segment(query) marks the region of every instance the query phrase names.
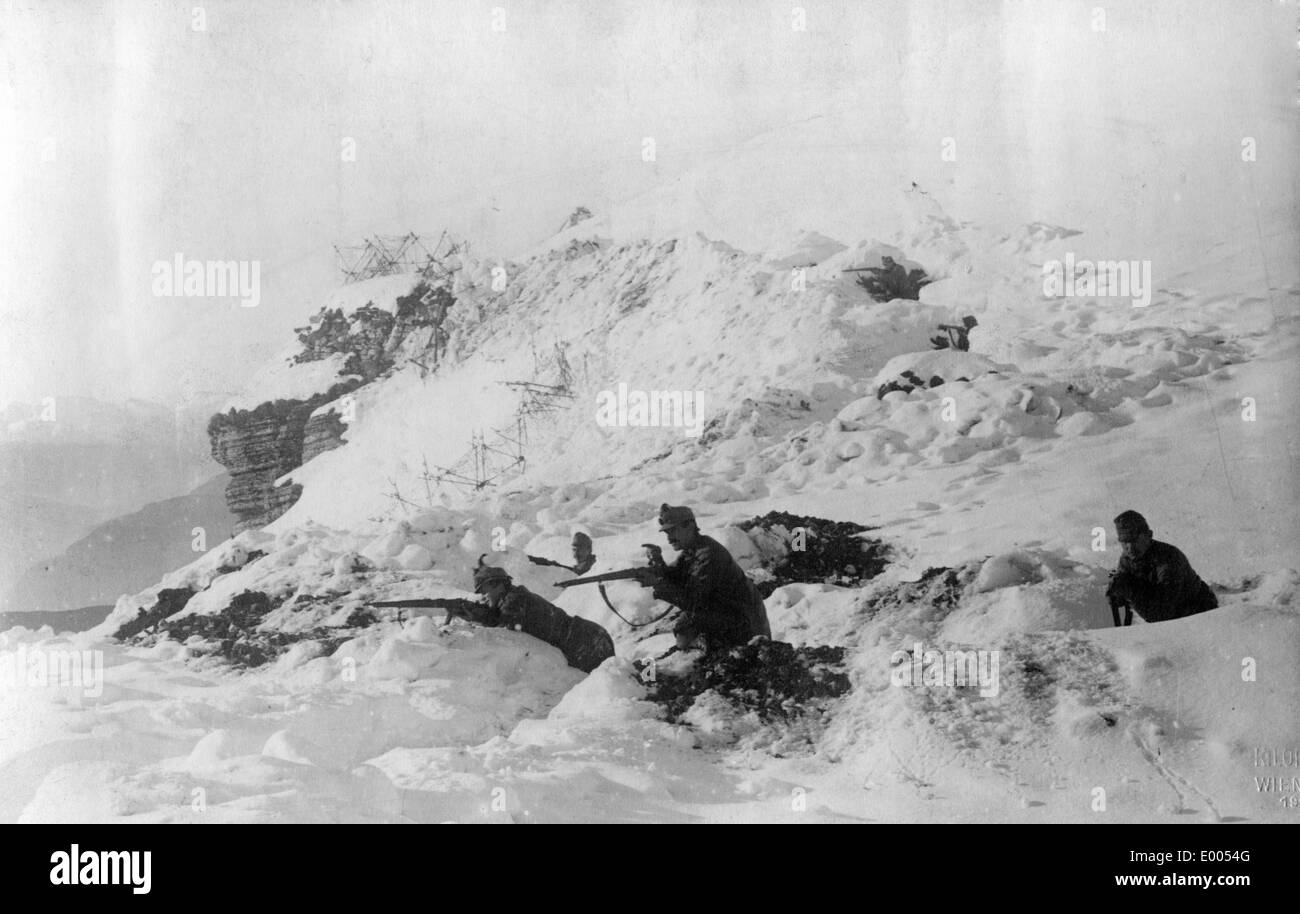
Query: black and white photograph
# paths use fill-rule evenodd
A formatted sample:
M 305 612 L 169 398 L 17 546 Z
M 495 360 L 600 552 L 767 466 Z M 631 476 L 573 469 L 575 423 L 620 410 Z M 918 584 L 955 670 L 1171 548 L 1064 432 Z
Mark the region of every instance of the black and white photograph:
M 0 825 L 445 824 L 1279 825 L 1300 823 L 1300 32 L 1296 0 L 211 0 L 8 0 L 0 20 Z M 1249 879 L 1244 846 L 1198 829 L 1185 845 L 1124 847 L 1099 881 L 1215 887 Z M 149 893 L 149 863 L 72 837 L 33 878 L 56 886 L 119 883 Z

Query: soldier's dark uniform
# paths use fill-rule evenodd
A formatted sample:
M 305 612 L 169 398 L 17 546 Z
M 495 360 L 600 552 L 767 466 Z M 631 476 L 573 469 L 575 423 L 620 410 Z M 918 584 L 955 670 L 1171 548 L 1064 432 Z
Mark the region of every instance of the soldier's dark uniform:
M 498 624 L 514 628 L 559 648 L 570 665 L 584 672 L 590 672 L 615 653 L 612 638 L 604 628 L 596 623 L 567 613 L 521 585 L 512 585 L 499 607 L 500 620 Z
M 674 631 L 690 636 L 705 634 L 710 650 L 745 644 L 753 637 L 760 635 L 770 638 L 771 633 L 763 600 L 753 583 L 721 544 L 709 536 L 697 534 L 695 541 L 682 550 L 677 560 L 662 572 L 662 578 L 653 591 L 654 597 L 680 607 L 684 612 Z
M 1217 597 L 1195 572 L 1182 552 L 1172 545 L 1154 540 L 1141 557 L 1122 555 L 1108 594 L 1130 607 L 1148 623 L 1180 618 L 1218 607 Z
M 612 638 L 602 626 L 591 621 L 569 615 L 540 596 L 519 585 L 515 585 L 503 569 L 482 565 L 475 572 L 475 591 L 481 593 L 490 582 L 501 582 L 508 588 L 496 605 L 485 605 L 473 614 L 472 621 L 491 627 L 509 627 L 544 641 L 560 649 L 569 665 L 588 673 L 615 654 Z

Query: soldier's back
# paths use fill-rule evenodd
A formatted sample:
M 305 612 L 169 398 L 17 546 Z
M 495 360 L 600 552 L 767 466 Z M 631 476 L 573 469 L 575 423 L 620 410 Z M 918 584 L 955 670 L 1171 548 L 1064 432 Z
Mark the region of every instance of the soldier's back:
M 767 619 L 764 601 L 753 582 L 722 544 L 711 537 L 701 535 L 702 551 L 708 551 L 707 561 L 713 573 L 715 589 L 713 593 L 714 606 L 744 621 L 751 637 L 761 635 L 770 638 L 770 626 Z
M 521 585 L 514 585 L 502 604 L 502 617 L 505 624 L 518 627 L 520 631 L 558 646 L 567 634 L 570 617 L 562 610 Z
M 1151 587 L 1160 588 L 1169 602 L 1168 611 L 1153 618 L 1143 611 L 1143 606 L 1136 609 L 1148 621 L 1163 621 L 1200 613 L 1218 607 L 1217 598 L 1195 571 L 1182 551 L 1171 544 L 1154 540 L 1140 559 L 1121 560 L 1120 568 L 1136 576 Z
M 503 617 L 510 624 L 517 624 L 520 631 L 560 649 L 569 665 L 588 673 L 614 654 L 613 640 L 604 628 L 595 622 L 571 616 L 558 607 L 522 586 L 516 585 L 503 601 Z
M 560 647 L 570 665 L 588 674 L 615 653 L 612 638 L 604 627 L 595 622 L 579 617 L 573 617 L 564 642 Z

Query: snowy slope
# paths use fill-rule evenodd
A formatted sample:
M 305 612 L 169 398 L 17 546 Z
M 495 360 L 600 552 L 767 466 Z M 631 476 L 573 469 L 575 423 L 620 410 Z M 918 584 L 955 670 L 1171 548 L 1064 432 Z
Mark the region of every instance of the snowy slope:
M 1203 619 L 1117 631 L 1048 631 L 1014 636 L 1004 647 L 1002 689 L 996 699 L 955 691 L 890 688 L 883 660 L 902 638 L 929 637 L 934 622 L 903 608 L 859 632 L 855 687 L 816 756 L 782 760 L 757 749 L 701 754 L 702 732 L 657 721 L 625 661 L 612 660 L 585 680 L 548 647 L 511 631 L 459 629 L 444 634 L 426 617 L 373 630 L 326 659 L 296 649 L 274 666 L 242 676 L 184 661 L 185 648 L 167 641 L 152 650 L 109 648 L 103 695 L 54 703 L 38 729 L 22 719 L 22 695 L 4 699 L 5 755 L 0 761 L 9 789 L 0 804 L 4 821 L 1153 821 L 1290 821 L 1292 814 L 1254 780 L 1269 770 L 1256 767 L 1254 747 L 1293 746 L 1300 733 L 1288 710 L 1299 683 L 1289 661 L 1298 646 L 1295 607 L 1237 604 Z M 1256 683 L 1240 682 L 1240 656 L 1252 656 L 1267 673 Z M 153 696 L 143 716 L 133 696 L 146 686 Z M 30 633 L 11 631 L 5 647 L 34 640 Z M 1099 786 L 1108 798 L 1103 811 L 1094 804 Z M 712 732 L 737 722 L 713 721 Z
M 0 695 L 0 821 L 963 821 L 1293 821 L 1295 815 L 1259 777 L 1289 772 L 1256 764 L 1258 747 L 1300 745 L 1296 560 L 1297 413 L 1285 402 L 1296 381 L 1298 287 L 1293 270 L 1260 271 L 1254 239 L 1227 240 L 1211 257 L 1162 261 L 1145 308 L 1118 297 L 1045 297 L 1041 265 L 1054 259 L 1109 255 L 1090 226 L 994 226 L 951 219 L 930 195 L 879 178 L 879 225 L 832 225 L 811 219 L 747 222 L 739 191 L 707 219 L 683 202 L 689 180 L 626 210 L 669 214 L 682 225 L 593 217 L 521 260 L 468 262 L 457 286 L 455 358 L 430 374 L 408 364 L 356 391 L 345 443 L 289 474 L 304 495 L 266 530 L 245 533 L 119 603 L 104 626 L 67 640 L 17 629 L 1 636 L 3 650 L 102 649 L 106 681 L 101 695 L 18 687 Z M 807 752 L 713 703 L 701 702 L 684 726 L 659 719 L 629 661 L 658 647 L 615 619 L 593 593 L 554 590 L 557 574 L 527 564 L 525 552 L 561 557 L 575 528 L 591 533 L 602 570 L 638 562 L 640 542 L 662 542 L 654 517 L 662 501 L 693 504 L 704 527 L 752 569 L 763 547 L 734 524 L 775 509 L 872 525 L 895 552 L 888 571 L 862 588 L 786 584 L 766 601 L 776 639 L 846 647 L 853 685 Z M 584 679 L 553 648 L 518 633 L 390 613 L 368 627 L 348 623 L 369 599 L 467 595 L 473 564 L 483 552 L 536 592 L 611 629 L 620 655 Z M 1110 519 L 1132 506 L 1220 592 L 1221 610 L 1189 619 L 1114 631 L 1103 593 L 1117 554 Z M 204 654 L 204 639 L 131 647 L 108 637 L 171 588 L 199 590 L 176 618 L 214 616 L 250 589 L 275 602 L 261 629 L 301 639 L 270 665 L 239 674 Z M 423 467 L 455 464 L 476 432 L 510 427 L 522 396 L 502 381 L 553 382 L 556 343 L 573 371 L 573 399 L 527 420 L 525 471 L 480 494 L 424 490 Z M 997 691 L 892 686 L 898 653 L 914 647 L 998 652 Z M 621 383 L 632 389 L 703 392 L 702 432 L 599 425 L 596 404 Z M 872 302 L 846 270 L 878 264 L 886 254 L 933 277 L 916 301 Z M 968 313 L 978 318 L 969 353 L 932 352 L 927 337 Z M 656 610 L 645 592 L 624 583 L 609 592 L 626 616 L 645 619 Z M 878 386 L 907 370 L 944 384 L 877 397 Z M 266 399 L 294 388 L 279 360 L 267 382 Z M 950 581 L 922 577 L 931 568 L 952 568 Z M 492 289 L 493 267 L 508 274 L 506 289 Z

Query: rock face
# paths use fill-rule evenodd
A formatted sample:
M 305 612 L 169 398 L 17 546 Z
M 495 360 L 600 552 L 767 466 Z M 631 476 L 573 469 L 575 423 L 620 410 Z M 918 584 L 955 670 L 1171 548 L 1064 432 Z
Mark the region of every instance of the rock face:
M 301 426 L 295 435 L 292 420 L 279 417 L 268 417 L 238 428 L 223 429 L 214 435 L 212 441 L 214 459 L 226 466 L 231 477 L 226 489 L 227 507 L 237 516 L 236 532 L 259 527 L 281 515 L 302 493 L 294 486 L 274 486 L 275 479 L 301 464 Z
M 328 391 L 305 400 L 280 400 L 262 404 L 250 411 L 233 410 L 214 416 L 208 426 L 213 458 L 227 468 L 231 477 L 226 489 L 227 506 L 236 517 L 235 532 L 261 527 L 283 514 L 301 495 L 301 487 L 295 484 L 275 486 L 275 480 L 320 453 L 342 443 L 342 434 L 345 428 L 338 415 L 332 411 L 312 419 L 311 414 L 317 408 L 360 386 L 361 380 L 353 379 L 332 386 Z
M 346 426 L 338 412 L 332 408 L 323 413 L 312 415 L 308 420 L 304 428 L 302 450 L 302 463 L 307 463 L 321 453 L 335 448 L 345 443 L 343 436 Z
M 306 399 L 283 399 L 263 403 L 252 410 L 233 410 L 213 416 L 208 427 L 212 457 L 228 469 L 231 478 L 226 491 L 227 508 L 236 516 L 235 532 L 261 527 L 283 514 L 301 496 L 301 487 L 295 484 L 275 486 L 275 480 L 325 451 L 345 443 L 346 424 L 338 411 L 331 409 L 314 416 L 314 411 L 408 360 L 414 360 L 426 370 L 442 359 L 448 338 L 447 317 L 457 300 L 445 285 L 420 280 L 408 294 L 397 297 L 391 312 L 368 303 L 348 315 L 340 309 L 321 308 L 308 325 L 296 331 L 303 350 L 292 360 L 296 364 L 315 362 L 337 354 L 346 356 L 340 374 L 347 378 Z

